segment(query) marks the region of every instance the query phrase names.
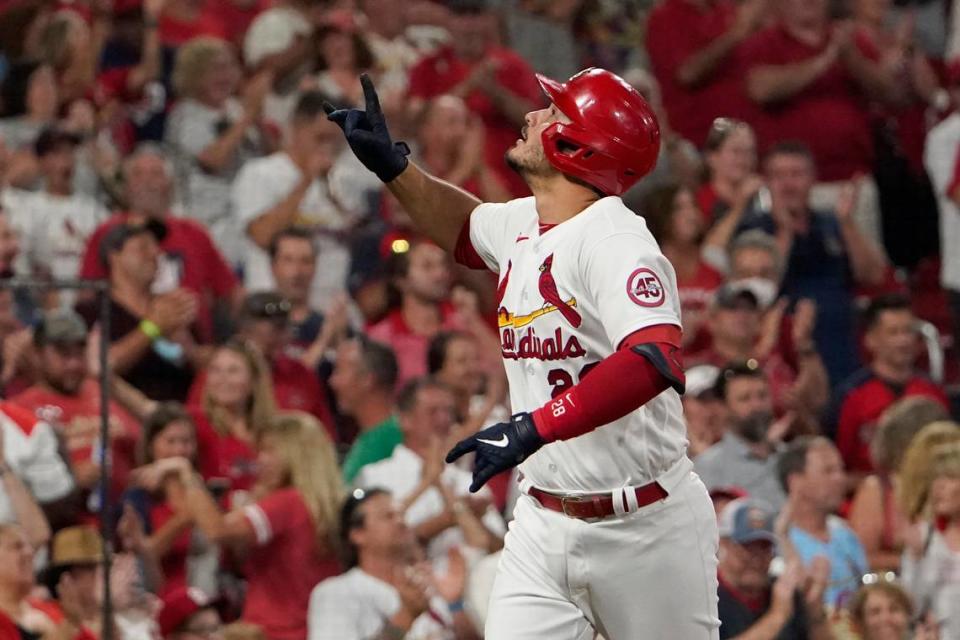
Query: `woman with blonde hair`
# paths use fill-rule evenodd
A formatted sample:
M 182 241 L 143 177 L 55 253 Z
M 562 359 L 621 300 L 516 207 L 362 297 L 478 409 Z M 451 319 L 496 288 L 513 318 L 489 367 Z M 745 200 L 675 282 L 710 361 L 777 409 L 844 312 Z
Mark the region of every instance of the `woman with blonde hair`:
M 202 221 L 229 262 L 237 265 L 242 257 L 242 227 L 232 219 L 228 205 L 230 186 L 241 165 L 247 160 L 266 152 L 268 139 L 262 126 L 262 112 L 264 100 L 272 85 L 272 76 L 268 74 L 255 75 L 243 88 L 241 96 L 242 71 L 230 44 L 218 38 L 203 36 L 191 39 L 177 51 L 171 82 L 178 99 L 168 118 L 166 128 L 166 142 L 176 150 L 185 214 Z
M 322 580 L 339 573 L 338 510 L 344 493 L 332 443 L 321 424 L 310 415 L 298 412 L 285 412 L 278 415 L 257 433 L 258 467 L 255 503 L 224 514 L 187 461 L 183 459 L 170 467 L 186 488 L 186 505 L 200 529 L 211 539 L 229 547 L 244 559 L 247 591 L 242 620 L 260 626 L 271 640 L 305 640 L 307 632 L 306 615 L 311 589 Z
M 907 549 L 904 554 L 902 577 L 904 586 L 913 597 L 921 618 L 926 618 L 928 613 L 942 630 L 944 638 L 960 638 L 960 441 L 954 441 L 931 448 L 926 459 L 930 479 L 925 491 L 925 519 L 913 527 L 907 539 Z
M 929 490 L 932 480 L 930 465 L 930 457 L 933 449 L 943 444 L 960 442 L 960 425 L 951 421 L 939 421 L 926 425 L 912 440 L 903 457 L 900 476 L 900 487 L 898 495 L 901 510 L 910 522 L 914 522 L 923 515 L 928 501 Z
M 860 483 L 853 499 L 849 516 L 850 524 L 864 546 L 871 568 L 876 571 L 899 570 L 905 528 L 909 526 L 910 521 L 901 509 L 896 496 L 901 482 L 900 470 L 904 455 L 914 438 L 926 425 L 947 419 L 949 415 L 944 407 L 937 401 L 925 396 L 908 396 L 891 405 L 881 416 L 871 443 L 871 455 L 877 473 L 868 476 Z
M 216 349 L 208 365 L 200 406 L 191 407 L 190 412 L 197 426 L 198 451 L 202 474 L 209 479 L 225 479 L 228 489 L 235 491 L 249 491 L 254 484 L 256 455 L 255 442 L 257 432 L 273 418 L 276 410 L 270 370 L 265 360 L 256 349 L 239 340 L 232 340 Z

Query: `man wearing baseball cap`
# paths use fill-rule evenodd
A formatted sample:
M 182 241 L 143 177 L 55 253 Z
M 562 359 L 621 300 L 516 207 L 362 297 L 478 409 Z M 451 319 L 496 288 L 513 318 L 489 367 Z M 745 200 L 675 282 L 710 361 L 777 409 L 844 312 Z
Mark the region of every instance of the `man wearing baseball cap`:
M 11 402 L 33 412 L 37 417 L 54 425 L 63 437 L 66 451 L 87 508 L 81 517 L 86 521 L 93 522 L 100 497 L 98 488 L 100 479 L 100 382 L 89 375 L 87 356 L 88 329 L 82 318 L 72 310 L 58 309 L 45 314 L 34 330 L 33 340 L 36 356 L 38 378 L 35 384 L 12 398 Z M 136 464 L 136 444 L 139 439 L 140 429 L 135 419 L 115 401 L 110 401 L 109 406 L 111 429 L 111 493 L 116 498 L 125 489 L 129 473 Z M 70 518 L 64 510 L 59 515 Z
M 166 640 L 222 640 L 223 623 L 213 601 L 201 590 L 194 588 L 181 588 L 170 592 L 162 601 L 162 606 L 157 615 L 157 623 L 162 637 Z
M 778 541 L 774 533 L 774 514 L 765 503 L 747 498 L 741 498 L 728 503 L 719 517 L 720 545 L 718 573 L 719 579 L 719 596 L 720 638 L 746 637 L 785 640 L 818 640 L 832 638 L 823 609 L 822 598 L 826 577 L 813 571 L 806 575 L 797 559 L 790 559 L 776 581 L 771 581 L 770 573 Z

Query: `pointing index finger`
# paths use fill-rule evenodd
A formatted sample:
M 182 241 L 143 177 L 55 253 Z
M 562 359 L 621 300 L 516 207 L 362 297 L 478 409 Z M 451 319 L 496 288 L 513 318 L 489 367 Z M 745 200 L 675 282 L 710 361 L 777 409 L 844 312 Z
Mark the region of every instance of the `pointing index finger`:
M 365 73 L 360 75 L 360 80 L 364 94 L 367 116 L 370 122 L 375 126 L 383 124 L 383 118 L 382 111 L 378 95 L 371 79 L 368 74 Z

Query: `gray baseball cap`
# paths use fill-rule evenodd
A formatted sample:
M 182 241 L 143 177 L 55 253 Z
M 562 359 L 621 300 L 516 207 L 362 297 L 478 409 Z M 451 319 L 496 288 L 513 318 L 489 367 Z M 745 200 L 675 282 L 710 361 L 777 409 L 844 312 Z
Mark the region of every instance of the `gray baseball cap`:
M 82 344 L 87 340 L 88 330 L 84 321 L 77 313 L 70 309 L 58 309 L 44 314 L 34 331 L 34 342 L 38 347 L 50 344 L 59 345 L 69 345 Z
M 761 540 L 776 544 L 776 538 L 774 531 L 774 512 L 764 502 L 749 498 L 739 498 L 729 503 L 721 513 L 718 521 L 720 537 L 730 539 L 739 544 L 745 544 L 756 541 Z

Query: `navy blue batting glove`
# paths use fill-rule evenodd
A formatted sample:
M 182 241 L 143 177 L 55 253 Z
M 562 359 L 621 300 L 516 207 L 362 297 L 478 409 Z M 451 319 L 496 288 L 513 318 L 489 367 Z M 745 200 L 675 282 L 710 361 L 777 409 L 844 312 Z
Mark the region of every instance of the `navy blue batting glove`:
M 455 445 L 446 456 L 446 462 L 450 464 L 465 454 L 472 452 L 476 453 L 473 472 L 473 481 L 468 491 L 475 493 L 493 476 L 519 464 L 545 444 L 544 440 L 537 431 L 531 414 L 524 412 L 513 415 L 509 422 L 496 424 L 478 432 Z
M 382 181 L 386 183 L 391 181 L 404 171 L 408 164 L 409 147 L 403 142 L 393 142 L 389 133 L 377 94 L 372 82 L 367 74 L 362 74 L 360 78 L 365 98 L 365 110 L 353 109 L 337 109 L 328 102 L 323 105 L 329 119 L 340 126 L 351 149 L 359 160 Z

